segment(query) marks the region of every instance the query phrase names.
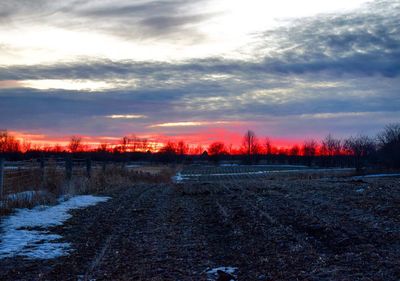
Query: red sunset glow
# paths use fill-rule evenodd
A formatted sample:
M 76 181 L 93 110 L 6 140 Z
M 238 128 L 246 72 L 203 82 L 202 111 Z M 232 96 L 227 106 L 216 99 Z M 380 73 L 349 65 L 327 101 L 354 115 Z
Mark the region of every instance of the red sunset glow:
M 233 151 L 239 150 L 242 144 L 244 131 L 243 133 L 234 132 L 223 129 L 212 128 L 206 134 L 205 132 L 197 133 L 190 133 L 173 136 L 169 136 L 161 134 L 126 134 L 125 136 L 132 138 L 146 139 L 151 145 L 153 151 L 157 151 L 164 145 L 169 142 L 176 142 L 183 141 L 192 148 L 201 147 L 205 150 L 212 142 L 221 141 Z M 41 134 L 33 134 L 15 131 L 9 131 L 8 133 L 13 136 L 22 143 L 29 143 L 32 148 L 39 148 L 41 149 L 59 146 L 63 148 L 67 148 L 72 136 L 57 137 Z M 117 145 L 119 145 L 123 136 L 119 137 L 101 136 L 78 135 L 81 139 L 86 149 L 95 149 L 103 144 L 107 144 L 111 148 Z M 302 140 L 281 139 L 268 136 L 269 139 L 274 147 L 278 149 L 282 148 L 283 149 L 289 148 L 295 145 L 301 145 Z M 261 144 L 267 136 L 257 136 Z

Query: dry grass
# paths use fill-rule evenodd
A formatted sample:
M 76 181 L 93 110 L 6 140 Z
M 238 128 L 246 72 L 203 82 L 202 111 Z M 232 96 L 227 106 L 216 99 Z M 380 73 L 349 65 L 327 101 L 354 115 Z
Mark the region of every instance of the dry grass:
M 31 208 L 38 205 L 52 203 L 56 202 L 56 198 L 63 194 L 87 194 L 106 193 L 109 191 L 134 185 L 140 183 L 166 183 L 171 181 L 171 177 L 176 173 L 175 168 L 166 166 L 150 167 L 141 167 L 141 169 L 132 169 L 124 168 L 120 165 L 109 165 L 104 169 L 100 167 L 93 168 L 90 178 L 87 177 L 85 168 L 79 168 L 73 171 L 73 175 L 70 181 L 66 180 L 65 170 L 57 166 L 55 162 L 49 162 L 46 166 L 44 178 L 40 169 L 36 166 L 28 169 L 20 170 L 6 174 L 5 182 L 7 187 L 0 202 L 0 216 L 8 214 L 15 208 Z M 19 198 L 11 195 L 31 191 L 33 195 L 28 198 L 23 197 Z
M 57 202 L 57 197 L 52 193 L 40 190 L 38 191 L 22 192 L 10 195 L 4 198 L 0 202 L 0 216 L 10 214 L 14 208 L 32 208 L 38 205 L 53 204 Z

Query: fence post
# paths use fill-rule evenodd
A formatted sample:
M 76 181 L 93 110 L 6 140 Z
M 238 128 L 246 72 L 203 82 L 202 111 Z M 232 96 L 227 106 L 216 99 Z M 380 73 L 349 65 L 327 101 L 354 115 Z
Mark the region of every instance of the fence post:
M 103 161 L 102 165 L 102 169 L 103 175 L 106 171 L 106 161 Z
M 87 158 L 89 159 L 86 159 L 86 169 L 87 177 L 90 178 L 91 178 L 91 170 L 92 166 L 91 159 Z
M 71 181 L 72 175 L 72 159 L 68 158 L 67 158 L 65 163 L 66 173 L 66 179 L 68 183 Z
M 2 158 L 0 158 L 0 198 L 4 197 L 3 196 L 3 192 L 4 180 L 4 159 Z
M 45 161 L 43 157 L 41 157 L 40 159 L 40 163 L 41 179 L 41 184 L 43 188 L 45 184 Z

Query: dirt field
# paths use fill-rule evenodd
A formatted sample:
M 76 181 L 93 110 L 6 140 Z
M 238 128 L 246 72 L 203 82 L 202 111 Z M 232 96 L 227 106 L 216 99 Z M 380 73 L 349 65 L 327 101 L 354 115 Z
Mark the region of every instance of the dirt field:
M 43 261 L 14 258 L 0 260 L 0 280 L 228 280 L 233 277 L 237 280 L 400 280 L 400 178 L 392 178 L 353 180 L 348 178 L 334 179 L 249 179 L 243 180 L 171 184 L 144 184 L 110 192 L 112 200 L 86 209 L 74 211 L 74 216 L 64 226 L 54 228 L 53 232 L 63 235 L 65 241 L 70 242 L 75 250 L 69 256 L 53 260 Z M 213 279 L 206 274 L 207 270 L 221 266 L 236 267 L 237 271 L 229 277 L 222 275 Z

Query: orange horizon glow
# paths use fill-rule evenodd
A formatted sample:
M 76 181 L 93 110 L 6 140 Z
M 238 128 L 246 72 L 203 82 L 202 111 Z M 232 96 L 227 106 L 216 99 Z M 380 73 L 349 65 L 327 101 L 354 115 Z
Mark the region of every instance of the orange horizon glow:
M 207 133 L 195 133 L 169 136 L 162 134 L 125 134 L 130 138 L 146 139 L 153 152 L 159 151 L 163 146 L 169 142 L 176 142 L 183 141 L 191 149 L 202 147 L 204 151 L 211 143 L 219 141 L 224 143 L 229 150 L 234 154 L 238 152 L 242 146 L 243 134 L 238 133 L 221 129 L 216 129 Z M 72 135 L 68 136 L 62 136 L 58 137 L 39 133 L 32 133 L 17 131 L 6 131 L 22 144 L 30 144 L 31 148 L 38 149 L 48 149 L 57 146 L 67 150 Z M 102 136 L 78 135 L 73 136 L 80 137 L 85 151 L 92 150 L 98 148 L 102 145 L 106 144 L 110 150 L 121 144 L 121 141 L 124 136 L 119 137 L 111 136 Z M 301 146 L 303 140 L 294 139 L 274 138 L 269 137 L 272 146 L 277 150 L 289 149 L 296 145 Z M 259 142 L 262 146 L 266 137 L 258 136 Z

